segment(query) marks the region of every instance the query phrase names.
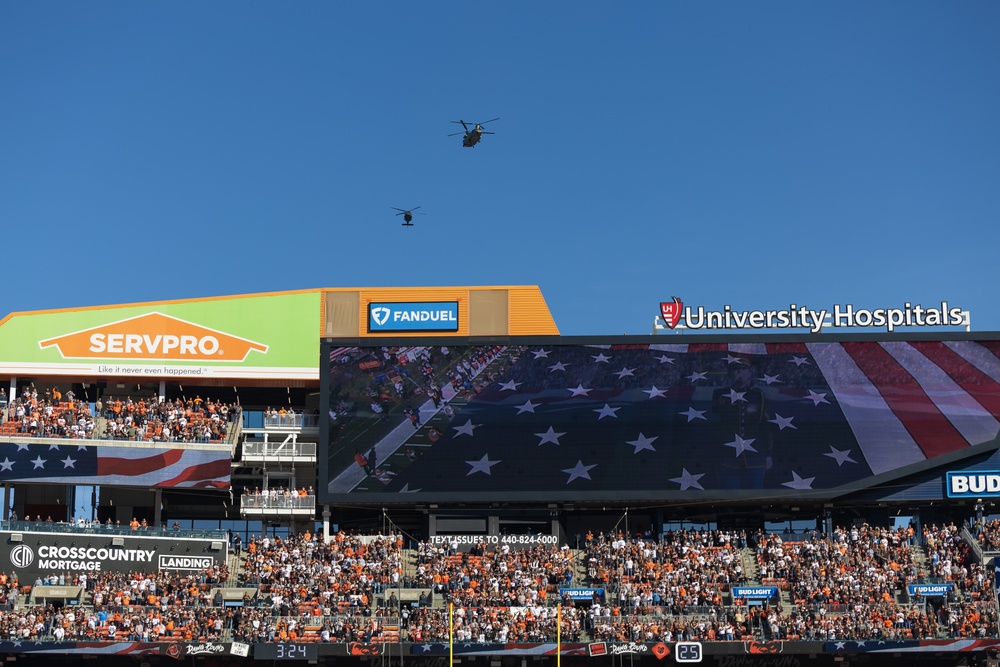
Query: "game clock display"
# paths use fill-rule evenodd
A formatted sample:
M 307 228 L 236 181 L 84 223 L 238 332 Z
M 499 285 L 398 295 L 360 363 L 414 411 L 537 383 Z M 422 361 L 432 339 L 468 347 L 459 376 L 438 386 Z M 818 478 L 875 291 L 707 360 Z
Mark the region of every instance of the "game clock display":
M 699 642 L 678 642 L 675 646 L 675 659 L 677 663 L 700 663 L 702 660 L 702 644 Z
M 255 659 L 270 660 L 313 660 L 317 659 L 317 649 L 316 644 L 276 643 L 270 644 L 259 644 L 255 646 L 254 655 Z

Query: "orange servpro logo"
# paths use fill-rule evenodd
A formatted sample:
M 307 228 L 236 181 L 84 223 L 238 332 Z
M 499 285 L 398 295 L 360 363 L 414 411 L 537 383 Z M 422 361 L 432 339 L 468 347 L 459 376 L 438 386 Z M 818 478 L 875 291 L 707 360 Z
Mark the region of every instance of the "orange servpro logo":
M 216 361 L 243 362 L 252 349 L 266 355 L 269 346 L 156 312 L 154 312 L 40 341 L 40 348 L 56 347 L 64 359 L 185 361 Z

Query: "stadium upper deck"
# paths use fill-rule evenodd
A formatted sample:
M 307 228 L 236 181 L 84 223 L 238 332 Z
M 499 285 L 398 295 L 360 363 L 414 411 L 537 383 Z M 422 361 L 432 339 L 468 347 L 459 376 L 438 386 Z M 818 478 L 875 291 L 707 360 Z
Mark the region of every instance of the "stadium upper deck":
M 440 318 L 443 307 L 455 323 L 452 333 L 459 336 L 557 332 L 537 288 L 529 287 L 315 290 L 11 314 L 0 323 L 1 447 L 11 447 L 0 474 L 7 506 L 20 515 L 72 519 L 77 502 L 71 497 L 75 487 L 100 487 L 93 500 L 95 519 L 129 522 L 134 516 L 152 523 L 250 518 L 243 531 L 262 531 L 267 520 L 284 520 L 259 491 L 307 488 L 315 484 L 319 406 L 319 349 L 321 336 L 366 336 L 371 303 L 432 302 L 447 304 L 430 316 Z M 38 456 L 35 451 L 64 451 L 66 439 L 85 441 L 71 457 Z M 240 509 L 228 494 L 196 493 L 208 489 L 228 490 L 253 502 Z M 295 515 L 298 520 L 310 520 L 317 509 L 314 498 Z M 65 491 L 53 496 L 38 483 L 64 485 Z
M 765 535 L 776 530 L 798 545 L 803 529 L 817 534 L 793 551 L 830 558 L 840 537 L 856 525 L 890 542 L 900 526 L 950 547 L 926 553 L 928 586 L 954 575 L 965 592 L 944 615 L 894 609 L 886 641 L 930 641 L 996 634 L 989 571 L 988 527 L 961 552 L 936 527 L 970 525 L 991 513 L 1000 488 L 1000 336 L 962 332 L 859 335 L 741 335 L 561 338 L 536 287 L 307 291 L 11 315 L 0 323 L 0 379 L 5 420 L 0 430 L 0 467 L 5 517 L 34 520 L 8 536 L 3 569 L 25 572 L 26 546 L 44 547 L 45 576 L 57 576 L 83 542 L 43 528 L 76 519 L 149 526 L 145 542 L 87 539 L 87 549 L 125 549 L 163 557 L 154 540 L 168 526 L 224 530 L 196 556 L 212 558 L 237 534 L 246 545 L 308 532 L 326 538 L 342 530 L 399 532 L 405 547 L 428 551 L 424 570 L 406 576 L 466 607 L 511 606 L 510 599 L 462 559 L 508 549 L 588 549 L 587 534 L 624 534 L 632 562 L 606 550 L 588 556 L 594 567 L 571 573 L 594 589 L 602 577 L 620 607 L 598 622 L 568 611 L 566 636 L 641 644 L 745 638 L 752 645 L 866 637 L 870 618 L 888 619 L 886 604 L 909 585 L 912 561 L 844 551 L 840 557 L 862 567 L 864 581 L 882 582 L 881 593 L 857 597 L 854 580 L 830 582 Z M 713 544 L 676 592 L 670 585 L 686 555 L 664 548 L 648 573 L 628 535 L 645 534 L 658 544 L 693 526 L 747 536 L 735 571 L 732 551 Z M 853 615 L 827 619 L 783 612 L 771 617 L 756 607 L 753 590 L 787 592 L 786 605 L 854 605 Z M 548 612 L 530 628 L 501 613 L 510 624 L 502 636 L 478 619 L 461 630 L 466 641 L 493 636 L 545 642 L 555 626 Z M 716 610 L 715 620 L 680 618 L 673 607 L 726 607 L 744 575 L 753 614 Z M 420 611 L 402 637 L 439 646 L 446 620 L 441 611 Z M 545 571 L 557 588 L 566 571 Z M 282 635 L 279 626 L 268 626 L 267 643 Z M 535 595 L 514 581 L 515 598 Z M 330 627 L 335 640 L 353 624 Z M 198 622 L 218 621 L 218 615 L 197 613 Z M 306 590 L 321 599 L 335 589 Z

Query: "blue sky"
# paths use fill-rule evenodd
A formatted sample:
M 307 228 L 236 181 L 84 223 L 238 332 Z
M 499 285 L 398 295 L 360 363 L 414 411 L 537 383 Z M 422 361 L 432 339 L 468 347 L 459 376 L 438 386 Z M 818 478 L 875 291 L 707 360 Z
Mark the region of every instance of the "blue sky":
M 997 301 L 1000 204 L 1000 39 L 1000 4 L 993 2 L 425 2 L 0 3 L 0 209 L 6 258 L 3 312 L 318 287 L 538 284 L 563 334 L 649 334 L 660 301 L 678 295 L 689 305 L 761 309 L 852 303 L 869 309 L 946 300 L 971 311 L 974 330 L 1000 331 Z M 450 121 L 494 119 L 492 134 L 474 149 L 463 148 Z M 404 228 L 390 207 L 422 207 L 414 228 Z

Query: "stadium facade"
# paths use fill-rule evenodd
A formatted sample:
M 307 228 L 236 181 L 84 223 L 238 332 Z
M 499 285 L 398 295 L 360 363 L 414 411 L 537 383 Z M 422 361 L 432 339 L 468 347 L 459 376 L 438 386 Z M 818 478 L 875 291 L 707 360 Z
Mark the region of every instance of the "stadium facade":
M 924 532 L 925 527 L 953 524 L 970 529 L 991 515 L 1000 491 L 1000 335 L 944 330 L 827 334 L 693 333 L 641 336 L 562 337 L 539 289 L 530 285 L 484 287 L 322 289 L 11 314 L 0 323 L 0 373 L 5 417 L 0 435 L 0 482 L 3 486 L 0 570 L 35 589 L 33 601 L 89 605 L 86 589 L 66 582 L 81 572 L 195 572 L 239 561 L 234 544 L 301 534 L 401 535 L 404 549 L 429 544 L 458 553 L 551 546 L 581 551 L 597 533 L 663 542 L 686 530 L 707 529 L 734 534 L 830 535 L 838 527 L 866 524 Z M 1000 641 L 994 636 L 866 642 L 779 640 L 766 631 L 745 641 L 512 643 L 224 641 L 77 643 L 0 642 L 8 657 L 118 653 L 143 662 L 167 660 L 381 660 L 525 662 L 530 659 L 587 661 L 713 661 L 720 664 L 778 660 L 863 661 L 896 652 L 954 664 L 959 651 L 987 662 Z M 752 580 L 735 598 L 780 606 L 779 587 Z M 244 588 L 220 585 L 217 592 L 228 606 L 243 603 Z M 919 597 L 948 596 L 947 584 L 928 580 Z M 564 595 L 590 599 L 595 592 L 582 584 Z M 975 558 L 988 565 L 994 555 L 980 547 Z

